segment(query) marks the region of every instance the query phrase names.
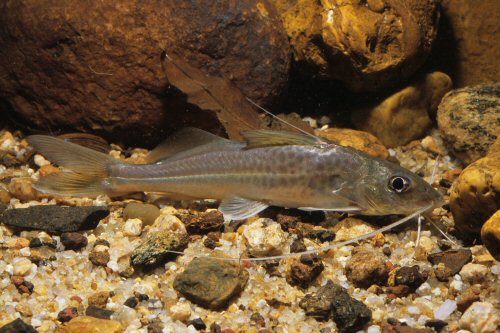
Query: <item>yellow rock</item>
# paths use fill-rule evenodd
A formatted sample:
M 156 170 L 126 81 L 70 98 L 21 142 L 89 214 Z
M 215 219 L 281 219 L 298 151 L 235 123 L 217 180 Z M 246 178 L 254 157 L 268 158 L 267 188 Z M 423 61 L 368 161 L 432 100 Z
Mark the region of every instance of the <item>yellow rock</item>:
M 32 186 L 32 182 L 31 178 L 25 177 L 21 177 L 19 178 L 13 178 L 10 183 L 8 187 L 10 194 L 15 197 L 22 201 L 26 201 L 37 200 L 38 196 L 37 192 Z
M 481 230 L 481 237 L 485 246 L 493 257 L 498 261 L 500 261 L 500 210 L 496 210 L 498 211 L 486 221 L 483 226 Z
M 455 227 L 465 235 L 472 237 L 479 235 L 482 226 L 487 219 L 500 208 L 500 153 L 489 154 L 473 163 L 463 170 L 452 188 L 450 196 L 450 206 L 455 222 Z
M 358 129 L 372 133 L 387 147 L 395 147 L 407 144 L 411 141 L 423 137 L 432 124 L 429 114 L 435 113 L 441 99 L 451 88 L 451 80 L 446 74 L 437 72 L 426 75 L 425 79 L 394 94 L 373 108 L 355 110 L 352 114 L 351 118 L 353 122 Z
M 319 136 L 327 139 L 339 145 L 351 147 L 364 152 L 372 156 L 383 159 L 387 159 L 389 155 L 388 151 L 384 145 L 373 135 L 367 132 L 344 128 L 330 128 L 317 133 Z
M 123 328 L 118 321 L 101 319 L 87 316 L 80 316 L 74 318 L 65 325 L 58 328 L 57 333 L 115 333 L 119 333 L 123 332 Z

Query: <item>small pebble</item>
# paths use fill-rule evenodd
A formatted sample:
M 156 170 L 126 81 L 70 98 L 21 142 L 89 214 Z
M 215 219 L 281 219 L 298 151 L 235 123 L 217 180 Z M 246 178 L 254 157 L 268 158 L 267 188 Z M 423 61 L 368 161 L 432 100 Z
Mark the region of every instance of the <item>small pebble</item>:
M 170 316 L 173 320 L 178 320 L 182 322 L 187 322 L 189 319 L 191 315 L 191 309 L 188 303 L 180 303 L 174 305 L 169 308 Z
M 248 251 L 252 256 L 257 257 L 269 256 L 282 254 L 286 241 L 287 235 L 281 228 L 280 224 L 277 223 L 270 219 L 265 218 L 261 218 L 245 228 L 243 235 L 248 245 Z
M 26 275 L 30 274 L 32 267 L 32 263 L 29 259 L 21 257 L 18 257 L 13 259 L 12 263 L 13 267 L 13 275 L 25 276 Z
M 386 262 L 386 257 L 372 251 L 360 251 L 352 256 L 345 267 L 346 275 L 349 281 L 353 282 L 357 287 L 368 288 L 373 284 L 384 285 L 387 283 L 389 272 Z
M 29 247 L 32 248 L 37 248 L 42 246 L 43 245 L 41 240 L 39 240 L 41 239 L 37 237 L 32 239 L 31 240 L 29 244 Z
M 135 297 L 129 297 L 124 303 L 124 305 L 129 307 L 131 308 L 135 308 L 137 306 L 138 302 L 137 298 Z
M 140 219 L 144 225 L 153 225 L 156 219 L 160 215 L 160 211 L 158 207 L 154 205 L 134 202 L 127 204 L 123 212 L 124 219 L 128 220 L 129 219 Z
M 500 318 L 498 312 L 491 303 L 485 302 L 475 302 L 465 311 L 459 321 L 459 325 L 461 329 L 465 329 L 475 333 L 494 333 L 497 329 L 500 324 Z
M 488 273 L 488 269 L 486 266 L 479 264 L 469 263 L 465 265 L 464 265 L 460 271 L 460 277 L 461 275 L 463 281 L 472 284 L 480 283 L 483 282 Z
M 74 318 L 78 316 L 78 311 L 76 307 L 67 307 L 58 313 L 57 318 L 60 322 L 67 322 Z
M 142 232 L 142 226 L 143 222 L 139 219 L 137 218 L 133 218 L 135 219 L 128 219 L 125 223 L 123 229 L 123 234 L 126 236 L 140 236 Z
M 188 325 L 192 325 L 196 330 L 202 330 L 206 329 L 206 325 L 202 319 L 200 318 L 196 318 L 188 322 Z
M 66 233 L 62 233 L 60 238 L 61 242 L 65 247 L 66 250 L 78 250 L 86 246 L 88 243 L 87 236 L 86 238 L 83 234 L 76 232 L 64 232 Z
M 105 267 L 109 261 L 110 259 L 110 255 L 108 249 L 109 249 L 107 246 L 103 245 L 96 245 L 90 253 L 89 255 L 89 259 L 93 264 L 97 266 L 101 266 Z
M 115 311 L 104 309 L 93 305 L 89 305 L 91 306 L 88 306 L 85 312 L 85 315 L 88 316 L 101 319 L 110 319 L 114 312 Z

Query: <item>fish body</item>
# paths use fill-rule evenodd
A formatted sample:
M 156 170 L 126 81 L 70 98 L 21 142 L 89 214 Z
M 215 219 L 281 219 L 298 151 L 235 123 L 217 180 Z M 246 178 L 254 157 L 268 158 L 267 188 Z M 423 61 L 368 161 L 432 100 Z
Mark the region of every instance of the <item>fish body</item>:
M 319 141 L 303 135 L 288 132 L 256 131 L 245 133 L 246 143 L 230 141 L 196 129 L 186 129 L 151 152 L 151 164 L 129 164 L 113 159 L 109 156 L 59 139 L 45 136 L 31 136 L 27 140 L 43 154 L 67 170 L 41 179 L 34 187 L 39 191 L 62 195 L 91 196 L 103 193 L 113 196 L 136 192 L 160 192 L 173 199 L 221 199 L 221 209 L 226 219 L 243 219 L 254 215 L 271 205 L 308 210 L 335 210 L 370 215 L 407 214 L 429 205 L 437 206 L 442 203 L 442 196 L 420 177 L 395 164 L 372 157 L 353 149 Z

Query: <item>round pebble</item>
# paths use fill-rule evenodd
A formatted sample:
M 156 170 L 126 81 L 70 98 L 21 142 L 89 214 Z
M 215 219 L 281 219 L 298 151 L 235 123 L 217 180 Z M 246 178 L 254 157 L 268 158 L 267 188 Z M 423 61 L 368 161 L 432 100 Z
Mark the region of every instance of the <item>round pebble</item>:
M 30 260 L 26 258 L 22 258 L 18 257 L 19 258 L 14 258 L 12 263 L 13 267 L 13 275 L 25 276 L 29 274 L 31 271 L 33 263 Z
M 169 312 L 170 310 L 170 315 L 173 320 L 178 320 L 184 322 L 185 322 L 190 319 L 191 313 L 191 309 L 188 303 L 180 303 L 174 305 L 170 307 Z
M 469 263 L 465 265 L 464 265 L 459 273 L 462 278 L 463 282 L 469 282 L 470 284 L 481 283 L 485 278 L 488 273 L 488 269 L 486 266 L 479 264 Z

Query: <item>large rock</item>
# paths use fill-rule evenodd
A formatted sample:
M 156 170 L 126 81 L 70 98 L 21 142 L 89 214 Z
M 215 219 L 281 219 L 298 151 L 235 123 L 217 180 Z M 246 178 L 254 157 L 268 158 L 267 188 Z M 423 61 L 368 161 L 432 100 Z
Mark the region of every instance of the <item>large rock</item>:
M 436 34 L 439 16 L 437 1 L 431 0 L 381 0 L 368 1 L 342 0 L 318 1 L 300 0 L 296 1 L 280 0 L 273 0 L 281 15 L 292 44 L 294 59 L 303 70 L 317 74 L 321 77 L 340 79 L 345 82 L 353 89 L 375 91 L 394 85 L 413 74 L 423 62 L 429 53 Z
M 168 79 L 162 66 L 167 54 L 175 54 L 190 64 L 213 76 L 221 76 L 231 80 L 248 96 L 262 104 L 269 104 L 282 90 L 286 82 L 289 65 L 289 44 L 278 14 L 267 1 L 219 2 L 151 1 L 146 3 L 129 0 L 118 3 L 72 0 L 61 2 L 28 0 L 23 2 L 5 0 L 0 7 L 0 97 L 6 100 L 19 115 L 38 127 L 47 129 L 66 128 L 103 133 L 108 137 L 135 144 L 153 143 L 164 137 L 166 132 L 189 124 L 220 130 L 221 126 L 213 114 L 208 114 L 192 107 L 186 113 L 186 105 L 176 92 L 168 90 Z
M 453 153 L 466 165 L 471 163 L 486 155 L 487 151 L 500 134 L 500 83 L 489 85 L 482 85 L 454 90 L 445 95 L 438 109 L 437 119 L 440 132 L 444 140 L 451 149 Z
M 57 329 L 56 333 L 78 333 L 82 332 L 93 333 L 119 333 L 123 332 L 123 327 L 118 321 L 112 320 L 101 319 L 88 316 L 80 316 L 74 318 L 68 322 L 65 326 L 61 326 Z
M 318 136 L 325 138 L 332 142 L 342 146 L 347 146 L 364 152 L 372 156 L 383 159 L 387 159 L 389 157 L 389 153 L 387 149 L 375 136 L 370 133 L 346 128 L 328 128 L 328 129 L 316 132 Z
M 249 275 L 247 271 L 230 262 L 204 257 L 200 257 L 192 260 L 183 272 L 176 276 L 174 282 L 173 287 L 181 294 L 194 303 L 206 308 L 214 310 L 219 310 L 228 306 L 229 302 L 243 291 L 248 280 Z
M 498 261 L 500 261 L 500 210 L 499 210 L 494 214 L 486 221 L 482 227 L 481 232 L 481 237 L 485 246 L 493 257 Z
M 492 149 L 490 153 L 465 168 L 453 185 L 450 196 L 450 206 L 454 219 L 456 228 L 463 234 L 465 238 L 474 238 L 478 236 L 484 223 L 500 208 L 500 151 Z
M 355 332 L 363 328 L 364 325 L 370 321 L 372 313 L 370 309 L 363 303 L 353 298 L 348 294 L 347 290 L 338 285 L 334 284 L 331 280 L 327 280 L 327 283 L 319 288 L 315 293 L 308 294 L 299 302 L 299 306 L 309 315 L 321 320 L 326 320 L 330 318 L 336 323 L 337 327 L 340 332 Z
M 498 82 L 500 75 L 500 63 L 497 58 L 500 53 L 500 45 L 498 36 L 500 35 L 500 13 L 498 0 L 483 0 L 479 1 L 461 0 L 441 0 L 441 24 L 432 59 L 440 62 L 439 67 L 444 69 L 451 76 L 456 87 L 461 87 Z
M 372 133 L 387 147 L 394 147 L 406 144 L 413 140 L 422 138 L 430 128 L 432 124 L 431 116 L 435 113 L 442 98 L 452 87 L 451 79 L 445 74 L 440 72 L 434 72 L 427 75 L 420 81 L 397 92 L 374 107 L 355 110 L 351 116 L 353 122 L 358 129 Z
M 107 207 L 99 206 L 68 207 L 52 205 L 41 205 L 24 208 L 6 209 L 0 216 L 0 223 L 13 227 L 30 230 L 42 230 L 50 232 L 70 232 L 94 229 L 98 225 L 100 221 L 109 215 L 109 211 Z

